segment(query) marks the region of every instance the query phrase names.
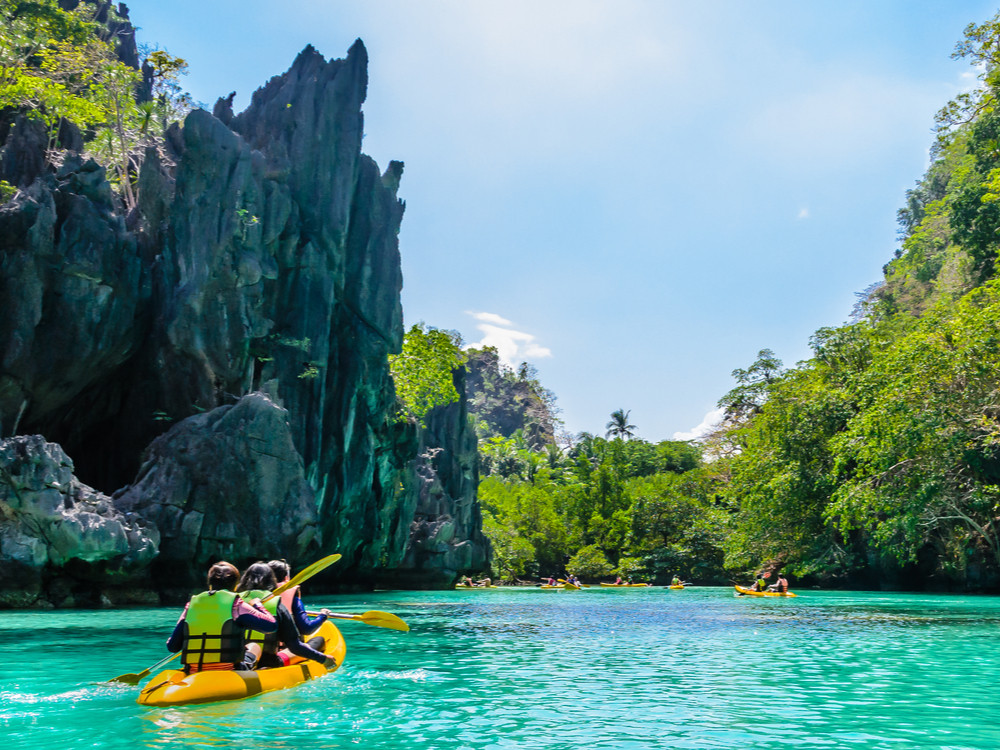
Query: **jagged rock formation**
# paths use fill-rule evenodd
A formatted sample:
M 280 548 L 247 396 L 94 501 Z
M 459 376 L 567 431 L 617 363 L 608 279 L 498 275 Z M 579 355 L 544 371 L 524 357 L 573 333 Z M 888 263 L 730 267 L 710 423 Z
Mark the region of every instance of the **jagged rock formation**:
M 403 163 L 391 162 L 384 173 L 361 150 L 363 104 L 367 85 L 367 54 L 359 39 L 343 60 L 327 60 L 308 46 L 288 71 L 257 91 L 248 110 L 234 116 L 230 97 L 219 101 L 212 114 L 198 109 L 169 131 L 161 148 L 148 148 L 138 178 L 138 205 L 127 215 L 98 165 L 69 153 L 57 171 L 31 158 L 30 124 L 19 122 L 0 131 L 0 174 L 10 175 L 20 192 L 0 209 L 0 435 L 36 433 L 62 445 L 74 458 L 81 479 L 108 492 L 129 484 L 115 500 L 158 526 L 163 535 L 162 559 L 151 566 L 155 585 L 164 590 L 180 566 L 197 579 L 218 556 L 283 556 L 295 564 L 321 552 L 338 551 L 345 557 L 327 580 L 366 584 L 404 564 L 411 586 L 447 578 L 427 563 L 403 562 L 419 494 L 427 489 L 413 474 L 425 470 L 414 457 L 422 443 L 443 449 L 430 464 L 441 477 L 451 477 L 450 460 L 474 471 L 474 445 L 451 446 L 448 436 L 421 437 L 415 425 L 395 421 L 395 393 L 386 359 L 402 342 L 401 277 L 397 235 L 405 206 L 396 196 Z M 444 479 L 442 493 L 462 507 L 432 515 L 461 518 L 447 544 L 460 549 L 463 539 L 475 537 L 469 551 L 438 558 L 448 572 L 462 559 L 475 569 L 485 568 L 488 551 L 478 529 L 474 482 Z M 257 452 L 250 432 L 283 462 L 280 472 Z M 452 418 L 449 429 L 467 430 Z
M 149 603 L 141 577 L 156 555 L 159 538 L 156 528 L 137 515 L 119 510 L 109 497 L 79 482 L 73 475 L 73 464 L 58 445 L 48 443 L 40 436 L 20 436 L 0 441 L 0 606 L 62 606 L 141 602 Z M 68 585 L 66 577 L 49 586 L 54 571 L 71 568 L 74 585 Z
M 475 494 L 478 483 L 478 450 L 476 436 L 469 419 L 465 389 L 466 371 L 463 367 L 454 373 L 454 384 L 461 398 L 457 402 L 433 409 L 427 416 L 427 428 L 420 433 L 420 446 L 405 475 L 407 483 L 405 495 L 415 501 L 403 560 L 387 574 L 383 574 L 387 585 L 407 585 L 417 588 L 434 588 L 452 585 L 460 574 L 477 574 L 484 570 L 489 556 L 489 544 L 482 532 L 481 512 Z

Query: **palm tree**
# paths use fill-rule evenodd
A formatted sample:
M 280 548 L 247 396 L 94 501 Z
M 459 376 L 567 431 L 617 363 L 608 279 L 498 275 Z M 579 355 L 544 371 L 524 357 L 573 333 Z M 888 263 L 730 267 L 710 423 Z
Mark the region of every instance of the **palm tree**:
M 635 425 L 628 423 L 630 411 L 619 409 L 611 413 L 611 420 L 606 425 L 607 430 L 606 437 L 613 437 L 622 439 L 626 439 L 634 436 Z

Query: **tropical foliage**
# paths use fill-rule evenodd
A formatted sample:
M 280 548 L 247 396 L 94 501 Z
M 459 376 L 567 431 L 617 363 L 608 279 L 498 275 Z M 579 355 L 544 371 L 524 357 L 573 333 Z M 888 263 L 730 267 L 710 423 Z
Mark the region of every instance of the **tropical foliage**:
M 481 442 L 481 470 L 483 474 L 479 495 L 484 515 L 484 530 L 494 544 L 496 573 L 508 579 L 567 573 L 590 579 L 618 573 L 662 580 L 677 572 L 707 580 L 722 576 L 722 542 L 727 516 L 714 495 L 715 477 L 701 466 L 701 450 L 687 442 L 667 441 L 655 444 L 639 439 L 605 439 L 585 434 L 567 451 L 552 445 L 532 450 L 519 434 L 507 439 L 494 436 Z
M 426 327 L 422 324 L 416 324 L 405 334 L 401 354 L 389 356 L 390 370 L 395 383 L 401 416 L 424 420 L 428 412 L 433 408 L 457 401 L 459 396 L 453 382 L 453 371 L 464 363 L 460 336 L 455 332 Z
M 44 124 L 48 138 L 48 156 L 51 162 L 58 159 L 59 135 L 63 121 L 71 122 L 84 133 L 88 152 L 108 167 L 111 178 L 118 187 L 129 209 L 136 203 L 134 180 L 145 147 L 174 119 L 182 115 L 190 105 L 189 97 L 181 91 L 177 79 L 187 71 L 185 61 L 158 50 L 146 56 L 153 89 L 144 101 L 140 95 L 143 89 L 141 72 L 120 61 L 110 27 L 96 20 L 107 13 L 115 23 L 121 21 L 109 6 L 81 1 L 73 10 L 64 10 L 57 0 L 0 0 L 0 110 L 21 113 Z

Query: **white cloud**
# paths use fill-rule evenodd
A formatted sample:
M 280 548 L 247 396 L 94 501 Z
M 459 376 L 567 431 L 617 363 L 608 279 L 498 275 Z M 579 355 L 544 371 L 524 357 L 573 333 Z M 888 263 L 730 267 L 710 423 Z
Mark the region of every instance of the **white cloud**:
M 552 357 L 551 349 L 538 344 L 535 335 L 513 329 L 513 323 L 494 313 L 469 311 L 466 313 L 481 322 L 475 327 L 484 335 L 481 340 L 467 346 L 472 348 L 495 347 L 502 363 L 512 368 L 524 360 Z
M 803 220 L 809 218 L 809 208 L 802 208 L 799 212 L 797 216 L 798 220 Z
M 467 311 L 467 314 L 480 321 L 486 323 L 491 323 L 498 326 L 509 327 L 513 326 L 512 322 L 495 313 Z
M 724 414 L 724 409 L 718 408 L 707 413 L 701 423 L 687 432 L 675 432 L 673 436 L 673 440 L 697 440 L 706 436 L 721 421 Z

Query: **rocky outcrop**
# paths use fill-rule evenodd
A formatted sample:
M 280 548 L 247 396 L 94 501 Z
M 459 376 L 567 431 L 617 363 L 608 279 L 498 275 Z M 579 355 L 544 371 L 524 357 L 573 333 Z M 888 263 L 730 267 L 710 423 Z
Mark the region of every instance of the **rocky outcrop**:
M 73 464 L 60 447 L 37 436 L 18 436 L 0 441 L 0 606 L 36 606 L 109 605 L 113 603 L 149 602 L 143 573 L 157 553 L 160 537 L 155 525 L 135 514 L 119 510 L 110 498 L 79 482 L 73 474 Z M 53 571 L 69 571 L 63 575 L 53 575 Z
M 433 409 L 427 416 L 427 428 L 421 431 L 419 449 L 406 474 L 406 495 L 415 502 L 403 559 L 390 570 L 382 571 L 379 580 L 386 585 L 419 588 L 439 588 L 449 586 L 462 574 L 478 575 L 489 567 L 490 545 L 482 532 L 482 517 L 476 495 L 478 480 L 478 459 L 476 435 L 468 414 L 465 386 L 466 370 L 462 368 L 454 372 L 454 382 L 461 399 L 457 402 Z
M 391 162 L 383 174 L 361 150 L 368 55 L 359 40 L 343 60 L 328 60 L 308 46 L 287 71 L 256 92 L 246 112 L 232 113 L 232 96 L 219 100 L 212 113 L 196 109 L 156 147 L 147 148 L 138 176 L 138 204 L 127 214 L 98 164 L 67 152 L 58 170 L 22 156 L 34 141 L 8 134 L 0 148 L 0 170 L 24 175 L 17 197 L 0 207 L 0 436 L 35 432 L 60 445 L 74 458 L 80 480 L 113 494 L 119 511 L 139 514 L 163 534 L 152 578 L 162 592 L 168 578 L 200 579 L 206 563 L 223 556 L 239 562 L 276 555 L 298 564 L 331 551 L 344 555 L 326 582 L 369 585 L 402 565 L 411 586 L 444 581 L 468 559 L 479 569 L 486 562 L 475 497 L 475 444 L 454 416 L 422 435 L 416 425 L 397 421 L 395 392 L 387 361 L 403 341 L 398 234 L 405 206 L 397 197 L 403 163 Z M 410 546 L 411 525 L 419 512 L 421 524 L 411 530 L 425 541 Z
M 115 498 L 117 507 L 157 524 L 161 540 L 153 575 L 160 590 L 187 589 L 201 581 L 210 564 L 220 559 L 233 560 L 284 558 L 299 559 L 319 556 L 322 539 L 318 530 L 313 488 L 305 481 L 302 460 L 294 446 L 287 422 L 287 412 L 260 392 L 241 398 L 236 404 L 185 419 L 151 443 L 136 481 Z

